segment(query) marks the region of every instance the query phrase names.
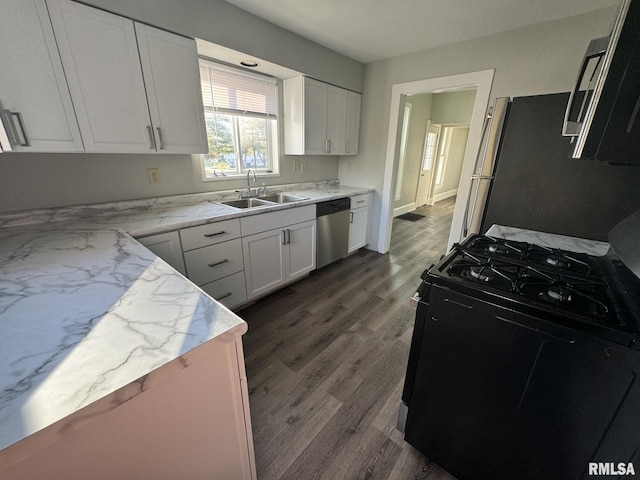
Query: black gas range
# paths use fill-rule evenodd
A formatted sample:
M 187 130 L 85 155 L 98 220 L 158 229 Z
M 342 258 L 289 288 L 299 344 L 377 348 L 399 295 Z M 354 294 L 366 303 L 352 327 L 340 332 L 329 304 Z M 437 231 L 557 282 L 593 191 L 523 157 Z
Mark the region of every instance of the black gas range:
M 528 243 L 476 235 L 457 245 L 442 260 L 424 272 L 416 295 L 417 311 L 399 421 L 408 442 L 460 479 L 587 479 L 591 462 L 633 462 L 640 473 L 640 318 L 640 283 L 638 272 L 640 249 L 640 211 L 609 236 L 612 247 L 607 255 L 598 257 Z
M 539 315 L 550 321 L 596 335 L 633 348 L 640 349 L 639 337 L 640 327 L 640 290 L 637 279 L 625 277 L 624 266 L 613 252 L 600 257 L 527 243 L 485 236 L 472 236 L 463 243 L 454 246 L 448 259 L 428 271 L 426 282 L 449 282 L 467 291 L 476 291 L 482 296 L 492 297 L 493 301 Z

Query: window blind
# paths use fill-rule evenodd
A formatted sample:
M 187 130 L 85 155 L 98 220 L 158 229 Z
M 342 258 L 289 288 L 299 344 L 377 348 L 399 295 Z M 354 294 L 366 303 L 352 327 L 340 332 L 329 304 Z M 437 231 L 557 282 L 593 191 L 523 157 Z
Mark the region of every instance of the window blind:
M 231 114 L 275 118 L 277 117 L 278 102 L 276 81 L 269 77 L 246 73 L 240 70 L 235 70 L 221 66 L 200 58 L 200 71 L 203 100 L 205 111 L 211 111 Z

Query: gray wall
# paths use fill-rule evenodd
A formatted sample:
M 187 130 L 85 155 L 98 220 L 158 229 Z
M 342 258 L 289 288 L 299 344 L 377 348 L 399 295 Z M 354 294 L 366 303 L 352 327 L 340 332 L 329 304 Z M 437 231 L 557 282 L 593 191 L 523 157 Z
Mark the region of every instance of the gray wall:
M 427 94 L 408 97 L 407 100 L 412 106 L 410 122 L 405 155 L 405 162 L 403 173 L 402 185 L 399 199 L 394 201 L 394 208 L 402 207 L 414 202 L 418 183 L 418 173 L 421 167 L 421 163 L 427 124 L 431 116 L 432 94 Z
M 469 132 L 469 128 L 457 127 L 452 129 L 451 134 L 451 141 L 445 168 L 443 184 L 434 186 L 433 193 L 434 197 L 440 194 L 445 193 L 458 188 L 463 161 Z
M 259 58 L 291 69 L 329 83 L 360 92 L 362 88 L 364 68 L 363 64 L 268 22 L 238 8 L 222 0 L 81 0 L 85 3 L 190 37 L 203 39 Z
M 572 87 L 586 47 L 592 38 L 609 34 L 618 8 L 608 8 L 591 13 L 431 49 L 383 60 L 365 65 L 360 151 L 358 156 L 340 158 L 339 177 L 342 183 L 357 186 L 368 186 L 377 189 L 377 194 L 373 197 L 371 224 L 371 248 L 377 250 L 384 170 L 390 116 L 391 90 L 394 84 L 490 69 L 495 69 L 491 96 L 519 96 L 569 91 Z M 347 167 L 347 163 L 351 163 L 351 172 Z M 396 121 L 395 112 L 391 121 Z

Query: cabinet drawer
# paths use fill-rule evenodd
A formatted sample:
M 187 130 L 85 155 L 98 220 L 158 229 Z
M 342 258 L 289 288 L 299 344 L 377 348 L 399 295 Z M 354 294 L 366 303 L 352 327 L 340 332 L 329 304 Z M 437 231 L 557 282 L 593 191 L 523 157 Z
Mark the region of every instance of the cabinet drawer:
M 242 250 L 242 244 L 240 239 L 237 239 L 189 251 L 184 253 L 187 275 L 191 281 L 200 286 L 240 271 L 244 269 Z
M 351 197 L 351 210 L 353 210 L 357 208 L 368 206 L 370 202 L 370 194 L 365 194 L 358 195 Z
M 180 235 L 182 243 L 182 247 L 185 252 L 189 250 L 219 243 L 234 239 L 240 237 L 240 219 L 232 219 L 224 221 L 207 224 L 180 230 Z
M 219 302 L 229 308 L 242 304 L 247 300 L 244 271 L 241 271 L 213 282 L 207 283 L 201 287 L 206 293 Z
M 279 228 L 294 224 L 312 220 L 316 218 L 316 204 L 298 207 L 246 217 L 241 218 L 242 235 L 246 236 Z

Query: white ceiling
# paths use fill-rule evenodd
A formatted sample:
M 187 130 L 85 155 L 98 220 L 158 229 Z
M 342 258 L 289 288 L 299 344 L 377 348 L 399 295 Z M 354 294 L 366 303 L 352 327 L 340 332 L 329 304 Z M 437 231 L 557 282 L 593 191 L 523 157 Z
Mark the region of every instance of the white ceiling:
M 581 14 L 619 4 L 621 0 L 227 0 L 225 1 L 281 27 L 361 62 L 366 63 L 390 57 L 548 21 Z

